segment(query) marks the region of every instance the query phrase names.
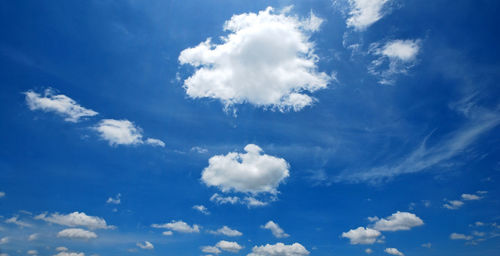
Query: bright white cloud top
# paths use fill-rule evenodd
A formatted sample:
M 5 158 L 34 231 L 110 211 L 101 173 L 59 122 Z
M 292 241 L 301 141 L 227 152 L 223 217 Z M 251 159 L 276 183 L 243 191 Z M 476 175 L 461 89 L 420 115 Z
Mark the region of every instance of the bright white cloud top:
M 144 243 L 137 243 L 136 245 L 140 248 L 144 250 L 150 250 L 154 249 L 154 245 L 150 242 L 148 241 L 144 241 Z
M 116 227 L 107 225 L 106 221 L 99 217 L 93 216 L 89 216 L 82 212 L 74 212 L 69 214 L 64 214 L 54 213 L 50 215 L 43 213 L 34 217 L 34 218 L 38 220 L 42 220 L 51 223 L 58 224 L 64 226 L 75 227 L 77 226 L 86 227 L 90 229 L 112 229 Z
M 419 217 L 412 213 L 406 212 L 402 212 L 398 211 L 387 218 L 382 218 L 375 222 L 373 228 L 380 231 L 391 231 L 410 230 L 411 228 L 423 225 L 424 223 Z
M 235 253 L 238 253 L 243 247 L 236 242 L 221 240 L 215 246 L 220 249 L 224 251 Z
M 404 254 L 397 249 L 395 248 L 387 248 L 383 251 L 386 252 L 387 254 L 399 256 L 404 256 Z
M 2 191 L 0 191 L 0 198 L 1 198 L 5 197 L 6 193 Z
M 243 235 L 240 231 L 233 229 L 227 226 L 224 226 L 214 231 L 209 231 L 209 233 L 217 235 L 223 235 L 232 237 L 241 236 Z
M 256 194 L 261 193 L 266 193 L 277 194 L 277 188 L 289 175 L 289 165 L 284 159 L 264 154 L 262 150 L 259 146 L 252 144 L 248 144 L 244 149 L 246 153 L 231 152 L 226 155 L 218 155 L 214 156 L 209 159 L 209 166 L 203 170 L 201 180 L 208 186 L 215 186 L 224 192 L 228 192 L 232 191 L 239 192 Z
M 454 233 L 450 234 L 450 239 L 455 240 L 472 240 L 473 238 L 473 236 L 457 233 Z
M 97 234 L 91 231 L 86 230 L 78 228 L 68 228 L 58 232 L 57 237 L 60 237 L 74 239 L 84 239 L 86 240 L 96 238 L 98 237 Z
M 270 6 L 266 10 L 255 13 L 246 13 L 234 16 L 224 24 L 224 30 L 230 33 L 223 38 L 220 44 L 213 43 L 211 38 L 192 48 L 185 49 L 180 53 L 179 60 L 180 64 L 189 64 L 195 68 L 195 73 L 184 81 L 184 87 L 188 96 L 192 98 L 211 98 L 220 100 L 227 108 L 236 104 L 249 103 L 260 107 L 276 109 L 282 111 L 291 110 L 298 111 L 311 104 L 315 101 L 313 97 L 307 94 L 325 88 L 331 79 L 326 73 L 317 71 L 318 56 L 314 52 L 314 45 L 310 40 L 310 34 L 318 30 L 322 20 L 311 13 L 311 17 L 303 19 L 290 15 L 285 11 L 278 13 Z
M 348 27 L 352 27 L 356 30 L 361 31 L 366 30 L 370 26 L 379 20 L 384 16 L 383 8 L 385 4 L 391 0 L 348 0 L 350 6 L 349 17 L 346 22 Z
M 198 233 L 200 232 L 200 228 L 199 226 L 195 224 L 191 226 L 185 222 L 183 221 L 171 221 L 170 223 L 160 224 L 152 224 L 151 226 L 154 228 L 162 228 L 167 229 L 181 233 Z
M 122 145 L 134 145 L 141 144 L 145 143 L 153 146 L 157 146 L 164 147 L 165 143 L 161 140 L 150 138 L 143 140 L 142 128 L 136 126 L 135 124 L 128 120 L 104 119 L 97 124 L 94 128 L 99 134 L 101 138 L 107 141 L 111 146 Z
M 270 230 L 275 237 L 278 238 L 284 238 L 289 237 L 289 234 L 285 233 L 283 229 L 276 223 L 272 221 L 268 221 L 265 225 L 261 226 L 261 228 Z
M 351 244 L 372 244 L 376 242 L 378 237 L 382 234 L 377 230 L 369 228 L 361 227 L 356 228 L 358 229 L 352 229 L 347 232 L 343 232 L 342 235 L 343 238 L 347 238 L 349 239 Z
M 251 253 L 246 256 L 305 256 L 311 254 L 304 246 L 299 243 L 295 243 L 291 245 L 286 245 L 282 243 L 277 243 L 273 245 L 268 244 L 261 246 L 254 246 Z
M 98 113 L 90 109 L 85 108 L 76 103 L 77 102 L 65 95 L 61 94 L 55 95 L 53 90 L 49 88 L 45 90 L 43 95 L 42 95 L 31 90 L 24 93 L 26 97 L 26 102 L 30 110 L 41 110 L 47 112 L 53 112 L 65 117 L 65 121 L 72 122 L 77 122 L 81 119 L 87 117 L 91 117 L 97 115 Z
M 84 256 L 86 255 L 82 252 L 73 252 L 61 251 L 63 252 L 58 252 L 60 253 L 53 255 L 56 256 Z

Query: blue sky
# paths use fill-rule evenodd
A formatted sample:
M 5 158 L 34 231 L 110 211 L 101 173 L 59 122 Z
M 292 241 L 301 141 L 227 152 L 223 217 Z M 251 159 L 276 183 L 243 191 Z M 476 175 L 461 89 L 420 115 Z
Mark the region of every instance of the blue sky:
M 331 1 L 131 1 L 95 0 L 91 1 L 5 1 L 0 4 L 0 79 L 2 86 L 0 102 L 0 256 L 27 255 L 88 256 L 97 255 L 219 255 L 282 256 L 331 255 L 498 255 L 500 251 L 500 192 L 499 103 L 500 60 L 498 19 L 496 11 L 500 6 L 494 1 L 343 0 Z

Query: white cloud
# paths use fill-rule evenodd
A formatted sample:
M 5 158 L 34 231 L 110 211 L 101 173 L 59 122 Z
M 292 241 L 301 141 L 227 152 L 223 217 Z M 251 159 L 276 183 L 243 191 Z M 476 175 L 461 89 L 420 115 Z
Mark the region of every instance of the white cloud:
M 38 251 L 36 250 L 28 250 L 27 253 L 29 255 L 38 255 Z
M 6 193 L 1 191 L 0 192 L 0 198 L 1 198 L 5 197 Z
M 0 256 L 10 256 L 6 253 L 0 253 Z
M 229 196 L 225 197 L 220 195 L 217 193 L 216 193 L 211 196 L 210 201 L 214 202 L 218 204 L 234 204 L 239 202 L 240 200 L 240 198 L 235 196 Z
M 245 197 L 243 202 L 250 208 L 253 207 L 260 207 L 265 206 L 269 204 L 270 203 L 259 200 L 254 197 Z M 272 197 L 271 200 L 273 200 Z
M 450 239 L 455 240 L 472 240 L 473 238 L 474 237 L 458 233 L 453 233 L 451 234 L 450 235 Z
M 20 220 L 17 218 L 20 216 L 14 216 L 10 218 L 5 220 L 5 223 L 14 224 L 20 227 L 31 227 L 31 224 L 28 223 Z
M 238 236 L 242 236 L 243 235 L 240 231 L 233 229 L 232 229 L 227 226 L 224 226 L 214 231 L 209 231 L 209 233 L 219 235 L 224 235 L 232 237 Z
M 148 241 L 144 241 L 144 243 L 143 244 L 139 243 L 135 244 L 140 248 L 146 250 L 150 250 L 154 249 L 154 245 L 152 243 Z
M 284 238 L 289 237 L 289 235 L 285 233 L 283 229 L 276 223 L 272 221 L 268 221 L 264 226 L 261 226 L 261 228 L 270 230 L 275 237 L 278 238 Z
M 191 226 L 185 222 L 183 221 L 171 221 L 170 223 L 160 224 L 152 224 L 151 226 L 154 228 L 159 228 L 170 229 L 170 230 L 182 233 L 198 233 L 200 232 L 200 228 L 199 226 L 195 224 Z
M 70 228 L 60 231 L 57 235 L 57 237 L 69 238 L 74 239 L 90 239 L 97 238 L 97 234 L 93 232 L 78 228 Z
M 422 247 L 427 248 L 431 248 L 432 246 L 433 245 L 429 242 L 430 243 L 425 243 L 421 245 Z
M 108 141 L 110 145 L 134 145 L 143 143 L 142 138 L 142 130 L 138 127 L 128 120 L 103 119 L 99 123 L 94 129 L 100 133 L 101 138 Z
M 42 220 L 47 221 L 45 222 L 53 223 L 65 226 L 73 227 L 80 226 L 86 227 L 90 229 L 109 229 L 116 228 L 113 226 L 108 226 L 105 220 L 99 217 L 93 216 L 89 216 L 82 212 L 74 212 L 69 214 L 64 214 L 54 213 L 49 216 L 45 213 L 35 216 L 35 219 Z
M 162 232 L 162 234 L 166 236 L 169 236 L 173 235 L 173 232 L 169 230 L 167 231 Z
M 387 248 L 383 251 L 385 252 L 392 255 L 403 256 L 405 255 L 397 249 L 395 248 Z
M 369 248 L 367 248 L 366 250 L 365 248 L 365 253 L 368 254 L 374 253 L 373 252 L 373 250 Z
M 107 199 L 106 203 L 111 204 L 115 204 L 117 205 L 121 203 L 121 195 L 122 194 L 118 193 L 115 198 L 111 197 L 110 197 Z
M 262 149 L 256 145 L 252 144 L 248 144 L 244 149 L 247 153 L 241 153 L 231 152 L 226 155 L 218 155 L 214 156 L 209 159 L 209 166 L 204 169 L 202 173 L 202 181 L 208 186 L 216 186 L 224 192 L 228 192 L 232 191 L 257 194 L 258 193 L 267 193 L 276 194 L 278 185 L 289 176 L 289 165 L 284 159 L 271 156 L 266 154 L 262 154 Z
M 145 142 L 145 143 L 153 146 L 164 147 L 165 147 L 165 143 L 161 140 L 152 138 L 147 138 Z
M 477 195 L 471 194 L 462 194 L 461 197 L 464 200 L 479 200 L 483 198 Z
M 236 242 L 232 242 L 223 240 L 220 240 L 215 246 L 220 249 L 224 251 L 226 251 L 234 253 L 238 253 L 243 247 Z
M 201 146 L 194 146 L 196 147 L 192 147 L 191 150 L 192 151 L 196 152 L 200 154 L 203 154 L 208 153 L 208 149 L 200 147 Z
M 309 33 L 318 30 L 322 20 L 312 14 L 310 18 L 304 19 L 289 15 L 285 12 L 275 13 L 272 7 L 258 13 L 246 13 L 234 16 L 224 24 L 224 30 L 231 33 L 221 39 L 223 43 L 217 44 L 212 42 L 211 38 L 192 48 L 185 49 L 180 53 L 179 60 L 181 64 L 188 64 L 195 67 L 195 73 L 184 81 L 184 87 L 188 95 L 192 98 L 211 98 L 220 100 L 227 107 L 247 102 L 260 107 L 269 107 L 283 111 L 291 109 L 298 111 L 311 104 L 316 100 L 306 93 L 326 88 L 331 78 L 326 74 L 317 71 L 316 63 L 319 59 L 314 53 L 314 44 L 309 41 Z
M 56 256 L 84 256 L 86 255 L 82 252 L 78 253 L 77 252 L 73 252 L 61 251 L 63 252 L 58 252 L 60 253 L 53 255 Z
M 0 239 L 0 245 L 3 244 L 7 244 L 10 240 L 10 238 L 8 237 L 4 237 Z
M 372 244 L 376 242 L 378 237 L 382 234 L 377 230 L 369 228 L 359 227 L 356 229 L 352 229 L 347 232 L 342 232 L 342 237 L 350 239 L 350 244 Z
M 34 233 L 30 235 L 29 234 L 28 240 L 31 241 L 37 240 L 39 238 L 39 234 L 38 233 Z
M 205 246 L 201 247 L 202 252 L 207 253 L 217 254 L 221 253 L 221 250 L 215 246 Z
M 78 122 L 81 118 L 94 116 L 98 114 L 98 113 L 92 110 L 83 107 L 79 105 L 72 99 L 66 96 L 61 94 L 55 95 L 52 89 L 46 89 L 43 96 L 31 90 L 24 93 L 26 97 L 26 101 L 28 106 L 31 110 L 41 110 L 47 112 L 54 112 L 65 117 L 65 121 L 72 122 Z
M 423 225 L 424 223 L 419 217 L 412 213 L 406 212 L 401 212 L 397 211 L 397 212 L 386 218 L 381 219 L 375 222 L 373 228 L 380 231 L 390 231 L 409 230 L 414 227 Z
M 57 246 L 56 251 L 60 252 L 64 251 L 68 251 L 68 248 L 61 246 L 59 247 L 58 248 Z
M 273 245 L 268 244 L 261 246 L 254 246 L 251 253 L 246 256 L 304 256 L 309 255 L 310 252 L 303 246 L 299 243 L 295 243 L 291 245 L 286 245 L 282 243 L 277 243 Z
M 210 213 L 206 207 L 202 205 L 194 205 L 192 208 L 206 215 L 209 215 Z
M 385 43 L 382 47 L 378 42 L 371 45 L 370 53 L 380 57 L 372 62 L 368 69 L 370 73 L 380 77 L 379 84 L 394 84 L 394 76 L 398 74 L 406 74 L 410 68 L 414 66 L 416 62 L 416 57 L 420 50 L 421 40 L 394 40 Z
M 448 200 L 444 205 L 443 203 L 443 207 L 448 208 L 446 209 L 454 210 L 458 209 L 464 205 L 464 202 L 463 202 L 459 200 Z
M 349 27 L 354 27 L 357 31 L 362 31 L 366 29 L 373 24 L 382 18 L 385 14 L 383 10 L 384 5 L 390 0 L 349 0 L 350 9 L 349 16 L 346 22 Z

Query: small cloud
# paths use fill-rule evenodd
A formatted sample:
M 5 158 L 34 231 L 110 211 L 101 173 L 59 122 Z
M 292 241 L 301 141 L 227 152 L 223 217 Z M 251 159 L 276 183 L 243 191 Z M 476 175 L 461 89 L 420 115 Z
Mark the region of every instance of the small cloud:
M 38 233 L 34 233 L 34 234 L 29 235 L 28 240 L 31 241 L 37 240 L 39 238 L 39 234 Z
M 194 205 L 192 208 L 206 215 L 209 215 L 210 213 L 206 207 L 202 205 Z
M 165 147 L 165 143 L 161 140 L 153 138 L 147 138 L 145 142 L 145 143 L 153 146 L 164 147 Z
M 192 147 L 191 150 L 191 151 L 196 152 L 200 154 L 204 154 L 209 152 L 208 151 L 206 148 L 203 148 L 198 146 L 194 146 L 196 147 Z
M 422 247 L 427 248 L 431 248 L 432 246 L 433 245 L 429 242 L 430 243 L 425 243 L 421 245 Z
M 209 233 L 217 235 L 224 235 L 232 237 L 240 236 L 244 235 L 239 231 L 234 229 L 232 229 L 226 226 L 222 226 L 224 227 L 218 229 L 214 231 L 208 231 Z
M 381 235 L 381 233 L 377 230 L 369 228 L 361 227 L 356 228 L 358 229 L 352 229 L 347 232 L 343 232 L 342 235 L 343 238 L 347 238 L 350 240 L 350 244 L 374 244 Z
M 385 252 L 392 255 L 400 256 L 404 256 L 404 254 L 397 249 L 395 248 L 387 248 L 383 251 Z
M 272 221 L 268 221 L 265 225 L 261 226 L 261 228 L 270 230 L 272 233 L 276 238 L 284 238 L 289 237 L 289 235 L 285 233 L 283 229 L 276 223 Z
M 148 241 L 144 241 L 144 243 L 140 244 L 142 243 L 137 243 L 136 245 L 140 248 L 144 250 L 150 250 L 154 249 L 154 245 L 150 242 Z
M 20 227 L 31 227 L 32 225 L 26 222 L 19 220 L 19 216 L 14 216 L 10 218 L 5 220 L 5 223 L 14 224 Z
M 461 197 L 464 200 L 479 200 L 483 198 L 477 195 L 471 194 L 462 194 Z
M 121 203 L 121 194 L 119 193 L 114 197 L 116 198 L 110 197 L 108 198 L 106 202 L 108 204 L 113 204 L 117 205 Z
M 185 222 L 183 221 L 171 221 L 170 223 L 160 224 L 152 224 L 151 226 L 154 228 L 159 228 L 170 229 L 170 230 L 182 233 L 198 233 L 200 232 L 200 228 L 199 226 L 195 224 L 191 226 Z
M 366 250 L 365 248 L 365 253 L 368 254 L 374 253 L 373 252 L 373 250 L 369 248 L 367 248 Z
M 70 228 L 60 231 L 57 235 L 57 237 L 60 237 L 74 239 L 83 239 L 85 240 L 97 238 L 97 234 L 91 231 L 86 230 L 78 228 Z
M 459 200 L 448 200 L 447 203 L 443 204 L 443 207 L 448 208 L 446 209 L 454 210 L 458 209 L 464 205 L 464 202 L 463 202 Z
M 450 235 L 450 239 L 455 240 L 472 240 L 473 238 L 474 237 L 458 233 L 453 233 L 451 234 Z
M 411 228 L 423 225 L 425 223 L 419 217 L 412 213 L 406 212 L 401 212 L 397 211 L 397 212 L 386 218 L 380 219 L 374 223 L 373 228 L 380 231 L 391 231 L 410 230 Z
M 1 191 L 0 192 L 0 198 L 1 198 L 5 197 L 6 193 Z

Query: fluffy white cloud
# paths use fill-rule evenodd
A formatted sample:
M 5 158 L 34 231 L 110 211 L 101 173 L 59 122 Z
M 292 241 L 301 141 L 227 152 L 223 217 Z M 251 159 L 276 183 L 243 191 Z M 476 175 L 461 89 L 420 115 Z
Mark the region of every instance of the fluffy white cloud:
M 169 230 L 167 231 L 162 232 L 162 234 L 166 236 L 169 236 L 173 235 L 173 232 Z
M 111 197 L 110 197 L 107 199 L 106 203 L 111 204 L 115 204 L 117 205 L 121 203 L 121 195 L 122 194 L 118 193 L 115 198 Z
M 386 248 L 384 251 L 389 254 L 394 255 L 400 256 L 404 256 L 404 254 L 397 249 L 395 248 Z
M 82 252 L 78 253 L 76 252 L 72 252 L 63 251 L 59 252 L 60 253 L 53 255 L 56 256 L 84 256 L 86 255 Z
M 276 223 L 272 221 L 268 221 L 264 226 L 261 226 L 261 228 L 270 230 L 275 237 L 278 238 L 282 238 L 289 237 L 289 235 L 285 233 L 283 229 Z
M 266 202 L 259 200 L 254 197 L 249 196 L 244 198 L 243 203 L 245 203 L 249 208 L 254 207 L 259 207 L 268 205 L 268 202 Z M 273 198 L 270 199 L 273 200 Z
M 365 248 L 365 253 L 368 254 L 374 253 L 373 252 L 373 250 L 369 248 L 367 248 L 366 250 Z
M 240 200 L 240 198 L 235 196 L 222 196 L 217 193 L 216 193 L 211 196 L 210 201 L 214 202 L 218 204 L 234 204 L 239 202 Z
M 379 20 L 384 16 L 383 9 L 384 5 L 390 0 L 349 0 L 350 9 L 349 16 L 346 22 L 349 27 L 353 27 L 360 32 L 364 30 Z
M 262 149 L 256 145 L 252 144 L 248 144 L 244 149 L 247 153 L 241 153 L 231 152 L 226 155 L 218 155 L 214 156 L 209 159 L 209 166 L 204 169 L 202 173 L 202 181 L 208 186 L 216 186 L 224 192 L 234 191 L 248 193 L 267 193 L 276 194 L 278 185 L 289 176 L 289 165 L 284 159 L 271 156 L 266 154 L 262 154 Z
M 45 222 L 53 223 L 65 226 L 74 227 L 79 226 L 86 227 L 90 229 L 109 229 L 116 228 L 113 226 L 109 226 L 104 219 L 94 216 L 89 216 L 82 212 L 75 212 L 68 214 L 64 214 L 54 213 L 48 216 L 45 212 L 35 217 L 35 219 L 42 220 L 47 221 Z
M 462 194 L 461 197 L 463 200 L 478 200 L 482 199 L 482 197 L 474 194 Z
M 18 216 L 14 216 L 5 220 L 5 223 L 14 224 L 20 227 L 31 227 L 31 224 L 28 223 L 20 220 L 19 221 Z
M 451 234 L 450 235 L 450 239 L 455 240 L 472 240 L 473 238 L 473 236 L 470 236 L 458 233 L 453 233 Z
M 254 246 L 251 253 L 246 256 L 304 256 L 309 255 L 309 251 L 305 247 L 298 243 L 295 243 L 291 245 L 286 245 L 282 243 L 277 243 L 273 245 L 268 244 L 261 246 Z
M 226 251 L 234 253 L 238 253 L 243 247 L 236 242 L 232 242 L 223 240 L 220 240 L 215 246 L 220 249 L 224 251 Z
M 370 48 L 370 53 L 379 57 L 371 63 L 368 69 L 370 73 L 380 77 L 379 84 L 394 84 L 394 76 L 398 74 L 406 74 L 410 68 L 414 66 L 416 62 L 416 57 L 420 50 L 421 40 L 394 40 L 385 43 L 382 47 L 379 43 L 372 44 Z
M 224 235 L 232 237 L 238 236 L 242 236 L 243 235 L 240 231 L 233 229 L 232 229 L 227 226 L 224 226 L 214 231 L 209 231 L 209 233 L 219 235 Z
M 171 221 L 170 223 L 160 224 L 152 224 L 151 226 L 154 228 L 163 228 L 182 233 L 198 233 L 200 232 L 200 228 L 199 226 L 195 224 L 191 226 L 185 222 L 183 221 Z
M 78 228 L 69 228 L 61 231 L 57 234 L 57 237 L 61 237 L 75 239 L 90 239 L 97 238 L 97 234 L 93 232 L 86 230 Z
M 142 130 L 138 127 L 128 120 L 103 119 L 99 123 L 94 129 L 100 133 L 101 138 L 108 141 L 110 145 L 132 145 L 139 144 L 143 143 L 142 138 Z
M 443 204 L 443 207 L 448 208 L 446 209 L 454 210 L 458 209 L 464 205 L 464 202 L 463 202 L 459 200 L 450 200 Z
M 283 111 L 291 109 L 297 111 L 313 103 L 314 99 L 306 93 L 326 88 L 331 78 L 326 74 L 317 71 L 316 63 L 319 59 L 314 53 L 314 44 L 308 40 L 310 33 L 318 30 L 322 20 L 312 14 L 310 18 L 304 19 L 289 15 L 286 11 L 277 13 L 269 6 L 267 9 L 258 13 L 246 13 L 234 16 L 224 24 L 224 30 L 231 33 L 221 39 L 223 43 L 217 44 L 212 42 L 211 38 L 192 48 L 185 49 L 180 53 L 179 60 L 181 64 L 188 64 L 195 67 L 195 73 L 184 81 L 184 87 L 188 96 L 192 98 L 212 98 L 220 100 L 226 107 L 247 102 L 257 106 L 269 107 Z
M 201 246 L 201 251 L 205 253 L 208 253 L 217 254 L 221 253 L 221 251 L 218 247 L 214 246 L 203 246 L 202 248 Z
M 356 229 L 352 229 L 347 232 L 343 232 L 342 235 L 343 238 L 347 238 L 350 240 L 350 244 L 372 244 L 376 242 L 378 237 L 382 234 L 377 230 L 369 228 L 359 227 Z
M 29 255 L 38 255 L 38 251 L 36 250 L 28 250 L 27 253 Z
M 162 141 L 158 139 L 152 138 L 147 138 L 145 141 L 145 143 L 153 146 L 164 147 L 165 147 L 165 143 Z
M 380 231 L 390 231 L 409 230 L 414 227 L 423 225 L 424 223 L 419 217 L 412 213 L 406 212 L 401 212 L 397 211 L 397 212 L 386 218 L 380 219 L 374 223 L 373 228 Z
M 37 240 L 39 238 L 39 234 L 38 233 L 34 233 L 30 235 L 29 234 L 28 240 L 31 241 Z
M 210 213 L 206 207 L 202 205 L 194 205 L 192 208 L 206 215 L 209 215 Z
M 26 101 L 28 106 L 31 110 L 40 110 L 48 112 L 54 112 L 65 117 L 65 120 L 71 122 L 78 122 L 81 118 L 94 116 L 98 114 L 98 113 L 92 110 L 83 107 L 79 105 L 72 99 L 66 96 L 61 94 L 55 95 L 52 89 L 46 89 L 43 96 L 40 94 L 30 90 L 24 93 L 26 97 Z
M 6 193 L 1 191 L 0 192 L 0 198 L 5 197 Z
M 144 241 L 144 243 L 140 244 L 142 243 L 137 243 L 136 245 L 140 248 L 146 250 L 150 250 L 154 249 L 154 245 L 150 242 L 148 241 Z

